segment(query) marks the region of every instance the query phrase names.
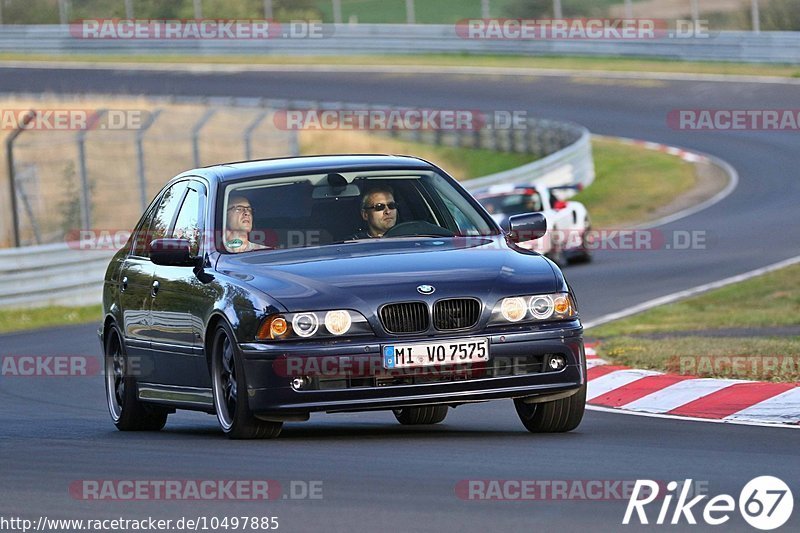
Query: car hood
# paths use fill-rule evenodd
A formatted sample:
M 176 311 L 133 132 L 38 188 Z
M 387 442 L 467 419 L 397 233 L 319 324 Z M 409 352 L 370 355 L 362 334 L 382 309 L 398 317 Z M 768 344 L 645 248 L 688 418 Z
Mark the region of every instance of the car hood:
M 490 303 L 503 296 L 552 292 L 562 288 L 563 281 L 555 272 L 549 261 L 534 252 L 511 248 L 499 237 L 450 238 L 419 238 L 360 241 L 320 247 L 254 252 L 239 256 L 226 256 L 217 267 L 220 271 L 241 280 L 279 302 L 289 311 L 318 310 L 347 308 L 371 314 L 383 303 L 416 300 L 436 300 L 446 297 L 473 296 Z M 431 285 L 436 289 L 431 295 L 424 295 L 417 291 L 420 285 Z

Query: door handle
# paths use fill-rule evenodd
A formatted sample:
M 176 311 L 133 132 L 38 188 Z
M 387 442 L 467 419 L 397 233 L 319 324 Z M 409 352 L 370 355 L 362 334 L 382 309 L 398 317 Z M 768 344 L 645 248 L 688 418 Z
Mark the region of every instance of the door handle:
M 128 280 L 127 276 L 126 276 L 122 278 L 121 283 L 121 289 L 120 287 L 121 292 L 123 292 L 127 289 L 128 285 Z
M 159 286 L 160 286 L 158 281 L 153 281 L 151 293 L 151 294 L 154 298 L 157 294 L 159 290 Z

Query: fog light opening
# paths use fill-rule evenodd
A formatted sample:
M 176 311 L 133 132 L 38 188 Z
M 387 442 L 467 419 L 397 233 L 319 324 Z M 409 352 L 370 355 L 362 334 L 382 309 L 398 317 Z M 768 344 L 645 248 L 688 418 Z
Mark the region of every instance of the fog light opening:
M 311 381 L 310 377 L 305 376 L 301 377 L 297 377 L 292 379 L 291 383 L 291 387 L 295 390 L 301 390 L 307 386 Z
M 553 355 L 548 358 L 548 368 L 552 371 L 557 371 L 562 369 L 566 366 L 566 362 L 565 358 L 561 355 Z

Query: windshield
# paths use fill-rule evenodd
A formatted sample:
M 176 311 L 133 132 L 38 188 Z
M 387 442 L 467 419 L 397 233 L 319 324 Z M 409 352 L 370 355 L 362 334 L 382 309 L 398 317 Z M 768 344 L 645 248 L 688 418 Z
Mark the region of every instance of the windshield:
M 229 184 L 224 188 L 217 220 L 221 222 L 224 236 L 220 252 L 237 253 L 268 249 L 279 249 L 318 246 L 370 239 L 414 237 L 450 237 L 495 235 L 497 231 L 485 214 L 475 207 L 472 200 L 447 178 L 433 171 L 381 170 L 370 169 L 369 171 L 306 175 L 272 178 L 258 177 Z
M 478 199 L 490 214 L 502 214 L 510 216 L 530 212 L 538 212 L 542 211 L 542 202 L 539 193 L 534 191 L 528 194 L 511 194 L 495 196 L 479 197 Z

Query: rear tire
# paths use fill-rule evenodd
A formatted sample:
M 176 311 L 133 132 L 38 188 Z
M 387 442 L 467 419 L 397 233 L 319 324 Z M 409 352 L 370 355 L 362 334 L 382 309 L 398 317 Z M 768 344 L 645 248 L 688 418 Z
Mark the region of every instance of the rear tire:
M 164 427 L 169 413 L 167 409 L 159 406 L 142 402 L 138 398 L 138 388 L 135 378 L 127 373 L 130 367 L 124 345 L 117 327 L 112 325 L 106 337 L 104 348 L 105 356 L 105 380 L 107 405 L 112 419 L 117 428 L 121 431 L 158 431 Z
M 528 404 L 521 399 L 514 399 L 516 411 L 521 421 L 528 431 L 535 433 L 567 432 L 573 430 L 580 424 L 585 410 L 586 396 L 586 384 L 584 384 L 578 392 L 568 397 L 548 402 Z
M 212 386 L 215 410 L 219 424 L 225 435 L 232 439 L 254 439 L 275 438 L 280 434 L 283 422 L 269 422 L 256 419 L 250 410 L 248 402 L 246 380 L 240 352 L 234 340 L 234 336 L 227 323 L 222 323 L 215 331 L 212 344 L 211 370 L 212 374 Z
M 392 410 L 398 422 L 404 425 L 428 425 L 440 423 L 445 419 L 448 413 L 448 406 L 444 405 L 424 405 L 426 406 L 411 407 Z

